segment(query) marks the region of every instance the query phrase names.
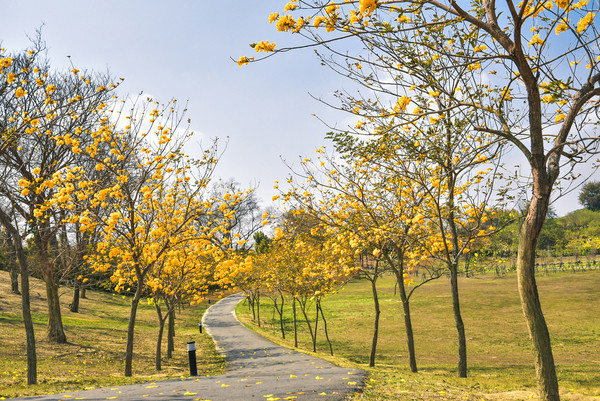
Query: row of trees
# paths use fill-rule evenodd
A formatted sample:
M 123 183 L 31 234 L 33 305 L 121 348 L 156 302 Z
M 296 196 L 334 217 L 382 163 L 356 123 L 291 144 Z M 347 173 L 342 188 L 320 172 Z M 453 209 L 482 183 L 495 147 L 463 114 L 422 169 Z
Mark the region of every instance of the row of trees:
M 388 1 L 366 0 L 338 2 L 291 0 L 282 14 L 274 13 L 268 18 L 278 30 L 302 35 L 310 46 L 319 47 L 321 61 L 363 89 L 356 92 L 340 91 L 338 107 L 356 116 L 357 124 L 334 134 L 334 138 L 370 138 L 347 150 L 356 164 L 363 159 L 362 150 L 371 148 L 370 165 L 376 165 L 378 160 L 393 160 L 399 177 L 412 176 L 423 170 L 426 177 L 412 179 L 420 184 L 420 196 L 439 199 L 439 207 L 424 200 L 426 225 L 437 224 L 437 233 L 446 232 L 446 238 L 436 255 L 447 255 L 447 266 L 452 271 L 458 259 L 469 247 L 469 241 L 459 241 L 459 232 L 483 229 L 484 209 L 468 206 L 485 204 L 494 193 L 496 208 L 512 197 L 528 198 L 526 213 L 519 229 L 517 264 L 519 294 L 533 346 L 540 398 L 544 400 L 559 400 L 559 392 L 550 339 L 538 294 L 535 276 L 536 246 L 553 197 L 580 175 L 576 168 L 596 155 L 600 142 L 594 130 L 597 120 L 600 72 L 598 65 L 599 36 L 594 20 L 600 6 L 596 1 L 524 1 L 519 3 L 490 1 L 472 2 L 467 9 L 457 1 Z M 254 45 L 255 51 L 280 52 L 291 48 L 277 49 L 273 43 L 261 42 Z M 475 169 L 478 163 L 489 163 L 492 170 L 482 178 Z M 477 218 L 464 224 L 456 214 L 468 210 Z M 489 191 L 479 192 L 477 177 L 486 180 Z M 461 326 L 457 305 L 458 297 L 454 295 L 457 326 L 460 338 Z M 241 66 L 255 59 L 244 56 L 238 61 Z M 465 366 L 459 366 L 459 375 L 466 375 Z M 434 182 L 423 185 L 430 177 Z
M 176 306 L 199 302 L 211 290 L 227 288 L 226 275 L 217 273 L 228 266 L 231 252 L 249 247 L 242 234 L 257 226 L 258 205 L 251 190 L 242 192 L 234 182 L 211 184 L 212 175 L 220 156 L 216 139 L 199 151 L 200 157 L 192 158 L 183 151 L 192 134 L 184 113 L 173 100 L 164 104 L 150 98 L 120 99 L 110 76 L 74 69 L 67 72 L 55 72 L 45 58 L 43 40 L 38 36 L 29 49 L 12 54 L 2 53 L 0 60 L 0 132 L 2 136 L 0 151 L 0 222 L 5 231 L 5 242 L 20 266 L 23 315 L 27 336 L 28 384 L 37 382 L 35 340 L 30 308 L 28 279 L 33 270 L 45 281 L 48 304 L 48 340 L 59 343 L 67 342 L 61 314 L 59 286 L 68 282 L 75 288 L 71 311 L 76 312 L 82 285 L 93 283 L 120 293 L 132 295 L 126 343 L 125 376 L 132 376 L 134 337 L 137 308 L 142 297 L 150 298 L 156 307 L 159 326 L 156 366 L 160 370 L 162 336 L 166 320 L 173 322 Z M 172 324 L 168 351 L 172 353 Z M 35 260 L 27 257 L 27 253 L 35 255 Z

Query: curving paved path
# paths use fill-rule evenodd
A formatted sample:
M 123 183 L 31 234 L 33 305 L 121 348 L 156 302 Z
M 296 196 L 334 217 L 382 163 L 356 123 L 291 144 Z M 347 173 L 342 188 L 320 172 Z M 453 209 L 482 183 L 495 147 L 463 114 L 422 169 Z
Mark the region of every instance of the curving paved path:
M 202 319 L 203 325 L 214 340 L 218 351 L 224 355 L 226 363 L 226 374 L 214 376 L 168 380 L 110 388 L 71 392 L 37 397 L 23 397 L 14 400 L 43 400 L 47 401 L 94 400 L 114 399 L 123 401 L 144 400 L 172 400 L 209 401 L 256 400 L 338 401 L 344 400 L 348 394 L 356 393 L 363 384 L 365 372 L 357 369 L 341 368 L 321 359 L 300 353 L 277 345 L 241 325 L 235 315 L 235 306 L 245 298 L 240 293 L 223 299 L 209 308 Z

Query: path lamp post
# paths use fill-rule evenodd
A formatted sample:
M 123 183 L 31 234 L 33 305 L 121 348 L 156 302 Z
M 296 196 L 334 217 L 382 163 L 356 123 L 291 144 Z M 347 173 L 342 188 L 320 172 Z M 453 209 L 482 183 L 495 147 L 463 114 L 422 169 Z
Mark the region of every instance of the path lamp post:
M 187 342 L 187 347 L 189 360 L 190 376 L 197 376 L 197 369 L 196 352 L 196 348 L 195 341 L 191 341 L 193 342 Z

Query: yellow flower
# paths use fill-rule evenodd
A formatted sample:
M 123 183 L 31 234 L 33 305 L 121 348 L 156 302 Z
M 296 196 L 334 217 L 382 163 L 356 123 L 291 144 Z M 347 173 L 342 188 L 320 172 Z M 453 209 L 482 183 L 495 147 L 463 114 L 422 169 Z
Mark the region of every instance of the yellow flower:
M 467 70 L 470 71 L 476 70 L 481 68 L 481 66 L 479 62 L 477 62 L 475 63 L 470 64 L 467 66 Z
M 555 34 L 558 35 L 561 33 L 566 31 L 568 27 L 569 26 L 565 23 L 563 22 L 559 24 L 558 24 L 555 29 Z
M 359 0 L 359 10 L 360 14 L 369 14 L 374 12 L 377 7 L 377 0 Z
M 407 23 L 411 21 L 411 19 L 407 16 L 403 14 L 396 20 L 400 23 Z
M 586 16 L 581 19 L 578 23 L 577 28 L 577 33 L 580 33 L 584 31 L 593 21 L 595 14 L 590 12 L 588 12 Z
M 546 95 L 542 98 L 542 100 L 544 103 L 549 103 L 553 101 L 554 100 L 554 96 L 550 94 Z
M 249 62 L 254 60 L 254 58 L 253 57 L 249 58 L 245 56 L 241 56 L 238 60 L 237 63 L 240 67 L 243 65 L 248 64 Z
M 0 68 L 6 68 L 11 66 L 12 62 L 12 58 L 8 57 L 0 59 Z
M 535 34 L 532 38 L 528 45 L 530 47 L 533 45 L 542 45 L 544 42 L 545 41 L 540 38 L 539 34 Z
M 335 13 L 336 10 L 339 9 L 339 5 L 335 4 L 334 2 L 330 2 L 326 8 L 325 7 L 325 11 L 327 14 L 331 14 Z
M 16 76 L 16 74 L 14 73 L 8 73 L 6 78 L 7 82 L 8 83 L 10 84 L 11 83 L 15 80 Z
M 276 23 L 276 27 L 278 31 L 281 31 L 286 32 L 296 27 L 296 21 L 289 15 L 284 15 L 279 18 Z
M 274 21 L 278 19 L 279 15 L 279 13 L 271 13 L 269 16 L 269 23 L 273 23 Z
M 396 112 L 405 111 L 407 107 L 411 100 L 410 97 L 404 96 L 403 96 L 398 99 L 395 107 L 394 108 L 394 109 Z
M 566 115 L 563 113 L 559 113 L 555 118 L 555 122 L 560 122 L 566 118 Z
M 298 5 L 291 2 L 290 2 L 286 4 L 284 8 L 284 12 L 285 12 L 296 9 L 298 6 Z
M 271 43 L 270 44 L 268 40 L 266 41 L 262 41 L 254 45 L 254 48 L 256 52 L 262 52 L 260 51 L 268 52 L 273 52 L 276 45 L 276 43 Z
M 20 98 L 26 95 L 28 93 L 21 87 L 19 87 L 15 92 L 15 96 L 18 98 Z

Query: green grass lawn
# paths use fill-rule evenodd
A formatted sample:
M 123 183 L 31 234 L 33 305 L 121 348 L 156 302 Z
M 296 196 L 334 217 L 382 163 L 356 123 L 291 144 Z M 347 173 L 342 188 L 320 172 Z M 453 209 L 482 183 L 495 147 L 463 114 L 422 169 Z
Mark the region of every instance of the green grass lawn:
M 418 289 L 410 300 L 419 373 L 413 374 L 409 371 L 402 309 L 399 296 L 394 296 L 394 282 L 391 276 L 382 277 L 378 284 L 382 313 L 376 367 L 370 370 L 370 380 L 365 392 L 356 396 L 356 400 L 426 399 L 505 400 L 529 399 L 536 390 L 535 372 L 531 345 L 522 313 L 514 272 L 501 278 L 482 276 L 460 280 L 461 307 L 466 329 L 469 375 L 465 380 L 457 377 L 457 337 L 452 310 L 449 279 L 441 278 Z M 563 398 L 574 400 L 600 400 L 600 271 L 539 275 L 538 284 L 543 308 L 552 338 L 553 349 Z M 345 285 L 337 294 L 328 296 L 323 305 L 337 362 L 347 363 L 366 368 L 370 349 L 374 314 L 369 281 L 357 280 Z M 273 313 L 272 302 L 263 296 L 261 311 L 263 332 L 281 342 L 277 315 Z M 300 326 L 301 349 L 312 350 L 309 334 L 303 321 Z M 287 346 L 293 345 L 291 306 L 286 311 Z M 320 323 L 318 349 L 322 355 L 327 355 L 329 349 Z M 246 304 L 239 304 L 238 313 L 244 322 L 250 322 L 252 317 Z
M 140 303 L 137 318 L 134 351 L 134 376 L 130 378 L 123 377 L 126 334 L 130 305 L 130 298 L 97 291 L 87 291 L 87 299 L 81 299 L 80 313 L 72 313 L 66 306 L 71 300 L 71 289 L 63 288 L 61 293 L 62 313 L 68 344 L 58 345 L 49 343 L 46 338 L 47 314 L 44 283 L 36 279 L 31 280 L 32 309 L 35 331 L 38 359 L 38 385 L 27 387 L 26 380 L 25 332 L 21 315 L 21 297 L 10 293 L 10 281 L 7 273 L 2 271 L 0 275 L 0 399 L 20 396 L 35 395 L 79 389 L 113 386 L 189 375 L 187 341 L 196 341 L 199 375 L 210 375 L 222 372 L 223 362 L 220 356 L 215 352 L 213 343 L 207 334 L 199 334 L 198 324 L 207 306 L 187 307 L 177 314 L 174 358 L 166 361 L 166 333 L 163 339 L 163 369 L 159 372 L 155 371 L 154 362 L 158 326 L 155 308 L 144 302 Z

